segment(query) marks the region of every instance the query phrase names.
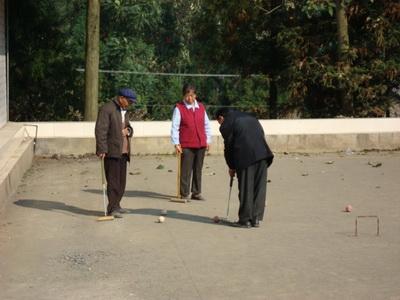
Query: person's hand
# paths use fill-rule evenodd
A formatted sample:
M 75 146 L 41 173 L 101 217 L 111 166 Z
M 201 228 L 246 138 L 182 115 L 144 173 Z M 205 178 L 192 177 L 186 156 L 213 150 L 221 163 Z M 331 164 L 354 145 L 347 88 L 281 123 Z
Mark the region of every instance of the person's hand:
M 207 153 L 210 149 L 210 145 L 208 144 L 207 144 L 206 149 Z
M 176 154 L 181 154 L 182 152 L 182 148 L 180 144 L 176 144 L 178 145 L 175 145 Z
M 129 131 L 128 128 L 124 128 L 123 130 L 122 128 L 122 136 L 124 136 L 124 137 L 129 135 Z
M 235 169 L 229 169 L 229 173 L 230 177 L 235 177 L 236 171 Z
M 97 154 L 100 159 L 104 159 L 106 155 L 106 153 L 99 153 Z

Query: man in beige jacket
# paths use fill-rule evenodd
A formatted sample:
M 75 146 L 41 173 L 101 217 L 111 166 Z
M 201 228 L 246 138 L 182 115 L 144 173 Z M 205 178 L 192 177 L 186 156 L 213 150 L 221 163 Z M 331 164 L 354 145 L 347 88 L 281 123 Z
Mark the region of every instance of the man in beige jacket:
M 133 130 L 130 124 L 127 112 L 129 105 L 135 103 L 137 98 L 134 91 L 127 88 L 119 89 L 118 95 L 116 98 L 102 106 L 99 112 L 95 127 L 96 147 L 96 153 L 100 159 L 104 159 L 105 173 L 107 181 L 107 190 L 108 202 L 107 213 L 117 218 L 122 218 L 122 213 L 128 212 L 119 205 L 125 191 L 126 183 L 127 162 L 130 162 L 130 139 L 133 134 Z

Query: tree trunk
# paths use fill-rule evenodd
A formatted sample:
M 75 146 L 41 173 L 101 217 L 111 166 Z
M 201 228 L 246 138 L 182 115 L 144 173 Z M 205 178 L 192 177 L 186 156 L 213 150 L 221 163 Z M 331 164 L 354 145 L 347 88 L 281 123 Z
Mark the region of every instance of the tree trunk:
M 348 58 L 349 42 L 348 25 L 346 13 L 345 8 L 344 0 L 336 0 L 337 41 L 338 47 L 337 51 L 338 61 L 338 69 L 346 74 L 350 71 L 350 66 Z M 343 114 L 349 116 L 353 115 L 353 105 L 352 100 L 344 88 L 340 88 L 339 93 L 340 100 Z
M 278 119 L 278 87 L 277 78 L 279 73 L 281 69 L 281 62 L 279 58 L 279 47 L 277 43 L 277 37 L 280 31 L 277 26 L 271 26 L 269 30 L 271 31 L 271 42 L 270 53 L 271 57 L 270 68 L 266 73 L 270 75 L 268 104 L 269 110 L 269 119 Z M 272 11 L 284 3 L 280 0 L 272 0 L 268 3 L 270 3 L 269 10 Z M 279 24 L 280 20 L 274 12 L 270 16 L 272 24 Z
M 346 61 L 346 55 L 349 49 L 349 44 L 348 25 L 347 18 L 345 12 L 345 5 L 342 0 L 336 0 L 336 19 L 337 23 L 338 45 L 338 60 L 341 61 Z
M 88 0 L 87 3 L 86 35 L 86 53 L 85 82 L 85 113 L 84 117 L 85 121 L 94 121 L 97 117 L 98 108 L 99 64 L 99 42 L 100 20 L 100 0 Z

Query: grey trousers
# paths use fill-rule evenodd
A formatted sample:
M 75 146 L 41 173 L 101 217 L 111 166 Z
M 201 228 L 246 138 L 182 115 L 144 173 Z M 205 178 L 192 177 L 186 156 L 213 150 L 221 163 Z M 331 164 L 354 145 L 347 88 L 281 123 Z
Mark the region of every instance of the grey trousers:
M 181 164 L 180 192 L 182 197 L 188 197 L 190 190 L 193 195 L 201 194 L 201 188 L 202 170 L 206 148 L 183 148 L 183 152 L 181 158 L 182 159 Z
M 239 222 L 245 222 L 257 219 L 261 221 L 263 219 L 266 202 L 267 178 L 267 160 L 261 160 L 252 165 L 247 168 L 236 171 L 238 179 L 239 197 L 240 203 L 238 217 L 239 215 Z

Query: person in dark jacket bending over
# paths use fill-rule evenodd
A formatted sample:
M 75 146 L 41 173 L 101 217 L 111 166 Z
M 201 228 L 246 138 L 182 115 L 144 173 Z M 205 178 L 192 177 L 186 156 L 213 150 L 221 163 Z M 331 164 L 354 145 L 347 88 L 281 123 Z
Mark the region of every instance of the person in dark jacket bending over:
M 185 84 L 182 89 L 183 99 L 176 106 L 173 113 L 171 132 L 171 140 L 175 148 L 177 154 L 182 154 L 181 175 L 180 182 L 180 194 L 182 198 L 189 198 L 189 193 L 191 190 L 191 199 L 198 200 L 205 200 L 201 194 L 201 184 L 202 170 L 205 153 L 209 148 L 211 141 L 211 131 L 208 117 L 204 105 L 196 100 L 196 91 L 194 86 L 190 84 Z M 190 189 L 190 182 L 192 182 L 191 189 Z
M 245 228 L 255 227 L 259 227 L 259 222 L 263 220 L 264 212 L 266 201 L 267 175 L 267 168 L 271 165 L 274 156 L 269 147 L 266 141 L 263 129 L 260 123 L 256 118 L 249 114 L 225 108 L 218 110 L 215 117 L 220 125 L 220 131 L 224 140 L 224 154 L 226 162 L 229 168 L 229 174 L 232 178 L 237 174 L 238 182 L 240 207 L 238 215 L 239 219 L 233 226 Z
M 122 213 L 128 212 L 119 205 L 125 191 L 126 183 L 127 162 L 130 161 L 130 139 L 133 134 L 133 129 L 130 124 L 127 109 L 129 105 L 135 103 L 137 98 L 134 91 L 128 88 L 124 88 L 119 90 L 117 97 L 103 106 L 99 112 L 95 127 L 96 147 L 96 154 L 102 159 L 104 159 L 105 172 L 107 183 L 107 190 L 108 202 L 107 213 L 117 218 L 122 218 Z

